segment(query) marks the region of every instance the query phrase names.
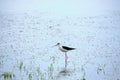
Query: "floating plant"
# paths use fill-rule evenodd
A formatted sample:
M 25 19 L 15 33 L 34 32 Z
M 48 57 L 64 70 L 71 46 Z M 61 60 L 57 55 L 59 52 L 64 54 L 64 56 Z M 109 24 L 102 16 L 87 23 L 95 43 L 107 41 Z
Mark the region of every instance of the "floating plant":
M 20 72 L 23 66 L 23 62 L 21 61 L 19 65 L 19 66 Z
M 28 75 L 29 80 L 32 80 L 32 74 L 30 72 Z
M 0 76 L 3 76 L 5 80 L 6 79 L 11 79 L 16 76 L 12 73 L 10 72 L 5 72 Z

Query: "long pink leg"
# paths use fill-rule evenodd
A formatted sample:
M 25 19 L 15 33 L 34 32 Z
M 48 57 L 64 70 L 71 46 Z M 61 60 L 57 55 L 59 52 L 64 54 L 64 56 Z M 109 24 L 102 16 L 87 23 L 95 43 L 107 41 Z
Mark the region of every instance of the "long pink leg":
M 65 70 L 67 67 L 67 61 L 68 57 L 66 51 L 65 53 Z

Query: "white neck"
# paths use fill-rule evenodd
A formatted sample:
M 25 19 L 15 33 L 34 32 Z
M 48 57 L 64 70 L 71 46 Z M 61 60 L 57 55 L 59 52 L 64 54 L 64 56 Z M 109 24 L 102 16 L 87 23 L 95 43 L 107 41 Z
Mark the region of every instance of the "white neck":
M 58 45 L 57 45 L 59 49 L 63 52 L 67 52 L 68 51 L 63 48 L 62 47 L 60 44 Z

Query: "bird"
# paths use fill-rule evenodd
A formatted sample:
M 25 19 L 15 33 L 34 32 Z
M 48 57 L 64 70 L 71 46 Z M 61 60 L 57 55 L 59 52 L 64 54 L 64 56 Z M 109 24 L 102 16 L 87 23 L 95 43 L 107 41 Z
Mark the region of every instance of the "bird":
M 68 60 L 67 52 L 73 50 L 77 49 L 76 48 L 66 47 L 68 46 L 63 46 L 59 43 L 58 43 L 54 46 L 58 46 L 58 49 L 63 52 L 65 53 L 65 70 L 67 67 L 67 58 Z

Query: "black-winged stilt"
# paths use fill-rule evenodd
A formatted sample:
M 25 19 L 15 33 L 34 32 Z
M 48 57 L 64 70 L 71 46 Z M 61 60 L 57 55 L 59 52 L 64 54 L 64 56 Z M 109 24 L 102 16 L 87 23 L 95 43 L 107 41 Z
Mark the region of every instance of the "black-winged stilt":
M 76 48 L 66 47 L 68 46 L 63 46 L 59 43 L 58 43 L 54 46 L 58 46 L 59 50 L 63 52 L 65 52 L 65 70 L 67 66 L 67 58 L 68 60 L 67 52 L 71 50 L 74 50 Z

